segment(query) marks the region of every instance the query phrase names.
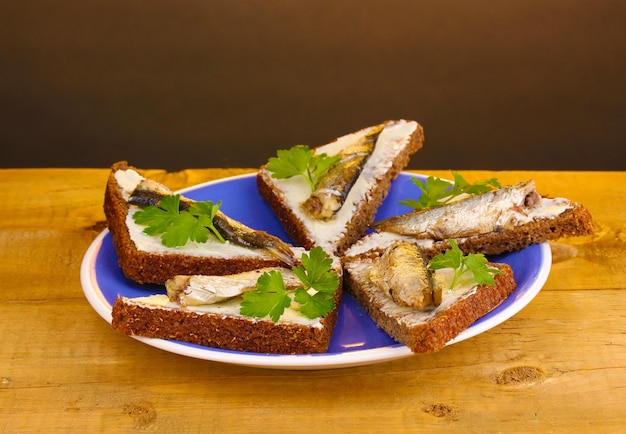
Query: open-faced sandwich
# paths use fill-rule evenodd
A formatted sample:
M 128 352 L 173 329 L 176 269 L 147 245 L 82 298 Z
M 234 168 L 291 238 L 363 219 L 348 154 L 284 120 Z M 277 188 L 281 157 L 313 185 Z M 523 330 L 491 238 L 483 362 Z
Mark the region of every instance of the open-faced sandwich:
M 383 250 L 375 250 L 362 255 L 344 258 L 344 266 L 346 283 L 358 301 L 377 324 L 396 340 L 408 346 L 413 352 L 422 353 L 438 351 L 475 321 L 495 308 L 514 291 L 516 285 L 511 268 L 505 264 L 492 264 L 482 255 L 475 254 L 465 257 L 452 240 L 453 248 L 429 262 L 416 244 L 405 241 L 395 241 Z
M 163 292 L 134 298 L 118 297 L 112 309 L 112 327 L 124 334 L 189 342 L 205 346 L 250 352 L 285 354 L 299 354 L 320 353 L 327 350 L 337 318 L 342 292 L 342 270 L 338 259 L 328 257 L 319 247 L 307 252 L 301 249 L 293 267 L 266 267 L 245 272 L 219 276 L 201 275 L 176 275 L 167 281 Z
M 381 123 L 341 137 L 327 144 L 313 149 L 300 145 L 281 151 L 259 170 L 257 177 L 258 190 L 261 196 L 269 205 L 295 244 L 310 248 L 320 246 L 327 252 L 340 255 L 355 241 L 362 236 L 375 217 L 376 212 L 388 193 L 391 183 L 408 163 L 411 155 L 422 147 L 424 138 L 422 127 L 415 121 L 395 120 Z
M 407 213 L 374 222 L 371 226 L 375 231 L 363 237 L 348 249 L 346 256 L 352 256 L 373 248 L 383 249 L 396 240 L 405 240 L 418 244 L 427 257 L 432 257 L 450 248 L 449 239 L 453 239 L 464 253 L 478 253 L 493 255 L 520 250 L 531 245 L 559 239 L 563 237 L 588 235 L 594 232 L 591 214 L 584 206 L 565 198 L 544 197 L 537 192 L 534 180 L 530 180 L 511 186 L 501 186 L 495 179 L 478 182 L 471 185 L 457 173 L 454 173 L 455 181 L 452 185 L 448 182 L 430 177 L 423 181 L 416 177 L 413 182 L 422 190 L 419 200 L 409 199 L 401 202 L 415 208 Z
M 263 231 L 253 229 L 227 216 L 219 210 L 220 203 L 194 201 L 172 193 L 166 186 L 146 178 L 140 169 L 130 166 L 124 160 L 112 166 L 105 192 L 104 211 L 118 257 L 118 261 L 126 277 L 139 283 L 153 283 L 162 284 L 174 275 L 210 274 L 232 274 L 267 267 L 293 264 L 295 254 L 291 246 L 275 236 Z

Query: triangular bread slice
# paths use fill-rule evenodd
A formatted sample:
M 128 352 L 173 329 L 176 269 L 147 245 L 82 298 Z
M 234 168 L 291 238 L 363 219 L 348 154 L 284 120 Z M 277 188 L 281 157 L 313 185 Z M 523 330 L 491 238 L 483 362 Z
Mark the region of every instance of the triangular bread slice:
M 212 304 L 207 304 L 182 306 L 177 302 L 170 299 L 166 293 L 153 294 L 143 297 L 117 297 L 112 310 L 112 327 L 123 334 L 170 340 L 176 340 L 210 347 L 249 352 L 281 354 L 300 354 L 323 353 L 328 349 L 337 319 L 342 293 L 342 272 L 341 263 L 337 258 L 333 258 L 332 272 L 338 277 L 339 284 L 334 296 L 335 308 L 322 317 L 310 319 L 301 314 L 298 310 L 288 308 L 276 323 L 269 318 L 254 318 L 240 314 L 242 298 L 239 296 Z M 255 270 L 259 276 L 264 272 L 269 272 L 266 268 L 261 270 Z M 297 256 L 305 253 L 304 249 L 297 249 Z M 284 274 L 285 268 L 272 268 Z
M 475 321 L 495 308 L 516 289 L 512 268 L 506 264 L 488 264 L 492 267 L 497 267 L 502 273 L 494 276 L 495 284 L 485 285 L 467 284 L 453 290 L 443 289 L 441 304 L 426 310 L 421 310 L 410 307 L 398 305 L 369 278 L 369 271 L 379 260 L 384 249 L 374 249 L 361 255 L 343 258 L 345 287 L 351 291 L 359 303 L 379 327 L 396 340 L 406 345 L 415 353 L 426 353 L 438 351 Z M 447 270 L 437 270 L 436 273 L 445 273 Z
M 295 244 L 309 248 L 319 246 L 329 253 L 339 255 L 365 233 L 368 226 L 373 220 L 378 209 L 387 195 L 392 182 L 409 162 L 410 156 L 422 147 L 424 139 L 423 128 L 416 121 L 406 120 L 385 121 L 372 153 L 366 162 L 357 180 L 350 190 L 344 203 L 334 217 L 327 221 L 314 219 L 303 213 L 300 207 L 311 193 L 311 189 L 301 175 L 286 179 L 274 179 L 266 164 L 261 167 L 257 176 L 257 184 L 260 195 L 269 205 Z M 319 154 L 336 155 L 343 149 L 351 145 L 381 126 L 376 125 L 343 136 L 325 145 L 315 148 L 315 152 Z
M 407 229 L 405 233 L 385 229 L 384 221 L 377 221 L 373 225 L 378 231 L 367 234 L 356 242 L 345 252 L 345 256 L 356 256 L 373 249 L 384 249 L 395 241 L 404 240 L 413 242 L 421 248 L 427 258 L 431 258 L 451 247 L 446 239 L 452 238 L 464 253 L 479 253 L 487 255 L 496 255 L 520 250 L 534 244 L 557 240 L 564 237 L 586 236 L 595 233 L 591 213 L 581 204 L 559 196 L 554 198 L 540 195 L 536 190 L 534 181 L 530 180 L 523 183 L 531 201 L 522 197 L 520 203 L 512 202 L 497 209 L 487 207 L 483 210 L 470 206 L 472 198 L 419 212 L 413 221 L 419 223 L 420 236 L 408 233 L 414 229 Z M 504 223 L 495 225 L 494 230 L 489 232 L 481 232 L 486 225 L 485 220 L 486 216 L 495 217 Z M 443 234 L 459 231 L 461 223 L 468 233 L 474 232 L 478 234 L 457 237 L 444 235 L 435 237 L 434 234 Z M 411 214 L 411 212 L 385 220 L 404 219 Z M 483 195 L 494 195 L 495 191 Z M 423 234 L 433 234 L 427 237 Z
M 129 203 L 129 197 L 140 182 L 146 179 L 141 170 L 131 166 L 124 160 L 113 164 L 106 186 L 104 208 L 108 226 L 118 258 L 118 262 L 126 277 L 138 283 L 151 283 L 162 284 L 168 279 L 176 275 L 189 275 L 200 274 L 221 275 L 281 265 L 282 261 L 264 249 L 255 249 L 228 243 L 222 243 L 212 238 L 205 243 L 197 243 L 191 242 L 181 247 L 165 247 L 158 236 L 150 236 L 142 232 L 144 228 L 133 221 L 132 214 L 141 208 Z

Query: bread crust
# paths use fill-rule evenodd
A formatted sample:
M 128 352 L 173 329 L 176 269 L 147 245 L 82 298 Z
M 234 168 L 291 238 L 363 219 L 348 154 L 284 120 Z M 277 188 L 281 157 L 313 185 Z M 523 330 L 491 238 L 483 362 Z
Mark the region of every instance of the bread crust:
M 400 173 L 408 163 L 412 154 L 416 152 L 422 147 L 424 140 L 424 134 L 422 126 L 417 123 L 417 128 L 409 138 L 405 147 L 394 159 L 389 170 L 377 176 L 375 185 L 369 193 L 368 200 L 364 200 L 357 204 L 357 208 L 352 217 L 347 223 L 345 229 L 335 247 L 334 254 L 340 255 L 364 234 L 369 225 L 373 222 L 378 209 L 388 194 L 392 181 L 396 179 Z M 283 192 L 276 188 L 270 172 L 266 170 L 266 165 L 262 165 L 257 175 L 257 186 L 260 196 L 267 202 L 287 233 L 295 244 L 310 249 L 316 245 L 305 222 L 297 216 L 286 202 Z M 395 121 L 387 121 L 384 123 L 391 123 Z
M 122 197 L 122 192 L 115 178 L 115 171 L 131 169 L 143 174 L 141 170 L 129 165 L 126 161 L 121 161 L 112 165 L 105 190 L 104 211 L 109 229 L 118 258 L 118 262 L 125 276 L 129 279 L 142 284 L 147 283 L 163 284 L 168 279 L 178 274 L 185 275 L 201 274 L 210 275 L 222 275 L 233 274 L 265 267 L 272 267 L 281 265 L 279 260 L 272 258 L 255 258 L 251 257 L 225 258 L 205 256 L 192 256 L 183 254 L 161 253 L 155 253 L 138 250 L 130 235 L 126 220 L 129 210 L 129 203 Z
M 413 353 L 426 353 L 439 351 L 450 341 L 466 329 L 475 321 L 495 308 L 513 292 L 516 287 L 512 270 L 507 264 L 489 264 L 498 268 L 504 273 L 495 276 L 495 285 L 481 285 L 472 293 L 461 298 L 452 305 L 436 314 L 425 321 L 411 324 L 406 318 L 383 306 L 391 299 L 368 280 L 364 274 L 356 271 L 354 265 L 360 262 L 373 263 L 374 258 L 353 258 L 345 262 L 344 275 L 346 286 L 354 295 L 356 299 L 379 327 L 396 340 L 410 348 Z M 419 317 L 424 314 L 416 310 L 412 317 Z

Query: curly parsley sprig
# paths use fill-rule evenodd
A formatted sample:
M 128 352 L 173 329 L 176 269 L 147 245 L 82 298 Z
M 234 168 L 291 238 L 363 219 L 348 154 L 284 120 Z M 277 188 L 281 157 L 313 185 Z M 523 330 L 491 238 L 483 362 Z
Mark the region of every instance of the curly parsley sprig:
M 201 243 L 206 242 L 212 232 L 222 244 L 226 241 L 213 224 L 213 220 L 222 202 L 213 203 L 212 201 L 200 202 L 195 202 L 184 210 L 180 210 L 180 194 L 164 196 L 160 201 L 159 206 L 152 205 L 142 209 L 133 214 L 133 219 L 137 224 L 146 226 L 143 232 L 151 236 L 161 235 L 161 242 L 168 247 L 175 247 L 184 246 L 189 240 Z
M 434 270 L 448 268 L 454 269 L 454 276 L 449 289 L 453 290 L 460 277 L 471 271 L 474 280 L 478 285 L 483 284 L 488 284 L 492 285 L 495 283 L 494 276 L 503 272 L 497 268 L 487 266 L 487 258 L 482 254 L 472 254 L 464 255 L 454 240 L 450 239 L 447 241 L 451 246 L 451 248 L 431 259 L 428 265 L 429 269 Z
M 302 266 L 296 266 L 292 269 L 303 285 L 293 289 L 286 288 L 282 274 L 277 271 L 266 272 L 257 280 L 257 290 L 244 293 L 240 311 L 242 315 L 258 318 L 269 316 L 273 322 L 277 322 L 283 314 L 286 309 L 292 307 L 292 301 L 298 304 L 292 308 L 299 310 L 307 318 L 312 319 L 325 316 L 335 308 L 334 295 L 339 285 L 339 277 L 330 271 L 332 267 L 332 261 L 320 247 L 315 247 L 308 254 L 302 254 Z
M 424 209 L 444 205 L 462 194 L 471 195 L 484 193 L 500 187 L 500 183 L 494 178 L 476 182 L 472 184 L 468 182 L 457 172 L 451 171 L 455 181 L 451 185 L 449 181 L 430 176 L 424 181 L 418 178 L 411 178 L 412 182 L 421 190 L 421 195 L 418 200 L 410 199 L 400 201 L 400 204 L 406 205 L 416 209 Z
M 305 145 L 296 145 L 288 150 L 277 150 L 277 157 L 273 157 L 269 158 L 266 168 L 271 172 L 273 178 L 282 179 L 290 178 L 294 176 L 301 175 L 305 178 L 313 191 L 316 187 L 319 181 L 327 171 L 341 160 L 341 156 L 329 156 L 325 153 L 316 154 L 314 150 Z

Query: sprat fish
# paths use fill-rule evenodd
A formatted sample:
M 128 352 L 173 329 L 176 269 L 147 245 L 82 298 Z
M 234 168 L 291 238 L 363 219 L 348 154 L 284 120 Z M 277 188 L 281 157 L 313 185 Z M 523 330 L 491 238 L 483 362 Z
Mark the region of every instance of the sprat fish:
M 417 245 L 404 241 L 396 241 L 387 248 L 379 260 L 370 267 L 368 277 L 376 286 L 388 295 L 398 306 L 410 306 L 421 311 L 440 304 L 442 299 L 441 286 L 427 267 L 425 258 Z
M 257 289 L 257 281 L 265 272 L 278 271 L 282 274 L 286 289 L 296 288 L 302 283 L 291 269 L 276 267 L 269 267 L 225 276 L 193 275 L 178 275 L 168 280 L 165 285 L 169 299 L 183 306 L 197 306 L 218 303 Z
M 408 213 L 374 222 L 372 226 L 375 230 L 395 233 L 422 239 L 428 239 L 441 240 L 479 235 L 495 232 L 514 227 L 518 221 L 522 220 L 526 217 L 528 208 L 536 204 L 542 197 L 536 192 L 534 180 L 530 180 L 511 186 L 502 188 L 470 197 L 442 206 L 421 210 L 415 210 Z
M 287 265 L 294 265 L 294 253 L 290 246 L 279 238 L 264 231 L 253 229 L 236 220 L 229 217 L 222 212 L 218 210 L 213 219 L 213 224 L 224 239 L 241 246 L 256 249 L 264 249 Z M 173 194 L 167 187 L 153 180 L 144 179 L 137 186 L 131 194 L 129 198 L 129 203 L 143 208 L 149 206 L 158 206 L 163 197 Z M 189 208 L 195 201 L 181 196 L 179 208 L 182 210 Z
M 320 220 L 327 220 L 333 217 L 342 206 L 350 190 L 356 181 L 369 157 L 373 151 L 378 137 L 384 128 L 384 123 L 373 129 L 355 143 L 345 148 L 338 155 L 342 157 L 339 162 L 330 168 L 320 181 L 315 190 L 301 206 L 304 213 L 313 218 Z

